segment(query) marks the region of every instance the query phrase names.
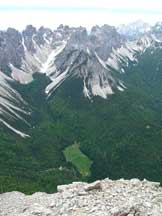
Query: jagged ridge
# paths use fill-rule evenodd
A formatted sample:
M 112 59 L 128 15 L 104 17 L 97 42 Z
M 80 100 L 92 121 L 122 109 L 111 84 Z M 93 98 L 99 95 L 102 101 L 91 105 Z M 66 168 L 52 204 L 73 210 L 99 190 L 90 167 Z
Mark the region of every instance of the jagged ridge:
M 117 91 L 124 91 L 127 87 L 126 83 L 113 74 L 113 69 L 121 73 L 125 72 L 124 68 L 128 66 L 130 61 L 138 63 L 138 56 L 145 52 L 146 49 L 150 47 L 161 47 L 161 24 L 158 23 L 144 36 L 134 41 L 129 41 L 118 33 L 115 28 L 107 25 L 100 27 L 97 26 L 93 27 L 90 34 L 88 34 L 85 28 L 72 28 L 62 25 L 53 31 L 47 28 L 42 27 L 38 30 L 30 25 L 21 33 L 10 27 L 6 32 L 0 31 L 0 64 L 2 81 L 1 88 L 2 87 L 0 104 L 1 108 L 1 115 L 7 118 L 3 102 L 5 97 L 11 97 L 7 99 L 7 109 L 14 114 L 14 118 L 25 122 L 25 120 L 21 113 L 26 114 L 30 113 L 11 104 L 19 101 L 18 97 L 21 102 L 23 107 L 28 106 L 23 104 L 28 104 L 23 100 L 23 96 L 12 87 L 8 87 L 8 92 L 16 92 L 18 98 L 16 98 L 3 94 L 5 87 L 6 80 L 10 80 L 26 85 L 32 82 L 34 73 L 43 73 L 47 75 L 52 82 L 46 86 L 45 91 L 47 97 L 50 97 L 57 88 L 69 77 L 73 77 L 81 79 L 83 84 L 83 94 L 92 101 L 94 96 L 99 96 L 106 99 L 108 95 L 114 94 Z M 25 137 L 27 135 L 11 126 L 9 122 L 1 118 L 1 122 L 10 129 L 11 129 L 20 135 Z M 20 113 L 15 112 L 16 108 Z

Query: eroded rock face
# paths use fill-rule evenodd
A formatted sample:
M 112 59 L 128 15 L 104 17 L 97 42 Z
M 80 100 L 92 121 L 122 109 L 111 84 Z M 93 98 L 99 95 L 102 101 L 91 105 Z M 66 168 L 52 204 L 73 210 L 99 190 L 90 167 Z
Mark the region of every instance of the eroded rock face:
M 16 30 L 12 28 L 8 28 L 6 32 L 2 31 L 0 31 L 0 68 L 1 70 L 5 70 L 9 69 L 9 64 L 12 64 L 19 68 L 21 65 L 21 59 L 24 55 L 24 50 L 22 45 L 22 41 L 21 34 Z
M 95 182 L 90 184 L 79 182 L 75 182 L 69 185 L 58 186 L 58 193 L 52 194 L 40 193 L 36 193 L 30 196 L 25 196 L 24 194 L 17 192 L 6 193 L 0 195 L 0 216 L 30 216 L 34 215 L 47 216 L 105 216 L 162 216 L 162 190 L 159 183 L 150 182 L 146 180 L 141 181 L 137 179 L 127 180 L 122 179 L 115 181 L 108 179 L 104 180 Z
M 98 26 L 93 27 L 91 31 L 90 38 L 92 48 L 96 51 L 100 58 L 106 61 L 111 53 L 113 47 L 115 49 L 119 47 L 125 42 L 125 38 L 120 35 L 117 31 L 115 27 L 107 25 L 104 25 L 100 27 Z
M 44 74 L 49 80 L 48 84 L 43 89 L 46 98 L 52 97 L 57 89 L 67 81 L 71 79 L 79 80 L 82 86 L 81 92 L 89 101 L 93 102 L 96 96 L 106 99 L 119 92 L 125 91 L 128 87 L 126 82 L 121 74 L 124 74 L 129 66 L 137 64 L 141 55 L 148 49 L 153 49 L 153 53 L 157 49 L 161 49 L 162 45 L 161 34 L 154 30 L 160 29 L 161 24 L 159 22 L 150 35 L 145 35 L 134 41 L 128 41 L 121 35 L 117 31 L 115 27 L 107 25 L 93 27 L 90 33 L 83 27 L 74 28 L 72 27 L 61 25 L 54 31 L 43 27 L 37 29 L 29 24 L 23 32 L 19 32 L 11 27 L 6 31 L 0 31 L 0 87 L 1 91 L 0 96 L 0 124 L 17 134 L 23 137 L 29 136 L 28 131 L 30 124 L 29 120 L 32 110 L 29 112 L 24 109 L 24 103 L 29 107 L 33 107 L 33 104 L 28 104 L 25 100 L 24 92 L 16 88 L 20 85 L 28 85 L 34 80 L 37 73 Z M 14 94 L 18 95 L 15 105 Z M 25 117 L 21 114 L 25 112 Z

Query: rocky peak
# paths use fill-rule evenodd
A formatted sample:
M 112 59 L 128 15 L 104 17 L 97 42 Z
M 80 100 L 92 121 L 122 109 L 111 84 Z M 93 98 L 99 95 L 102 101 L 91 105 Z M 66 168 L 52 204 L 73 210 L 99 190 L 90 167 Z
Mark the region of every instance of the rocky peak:
M 98 26 L 93 27 L 90 34 L 91 47 L 96 51 L 100 58 L 101 58 L 105 61 L 107 60 L 112 50 L 112 48 L 116 48 L 120 47 L 124 40 L 117 32 L 114 26 L 104 25 L 100 27 Z
M 24 51 L 22 45 L 22 40 L 20 32 L 12 28 L 8 28 L 6 32 L 1 31 L 0 34 L 0 62 L 1 68 L 6 68 L 11 64 L 15 65 L 16 67 L 20 67 L 21 65 L 21 58 L 24 54 Z
M 152 27 L 151 31 L 155 36 L 156 34 L 156 37 L 161 39 L 162 35 L 162 22 L 158 22 Z
M 34 53 L 36 51 L 33 43 L 34 36 L 35 36 L 37 32 L 36 28 L 31 25 L 27 25 L 25 30 L 22 32 L 23 40 L 24 49 L 28 49 L 27 50 Z
M 67 25 L 60 24 L 57 29 L 58 30 L 63 30 L 61 31 L 68 30 L 71 28 Z
M 31 25 L 27 25 L 25 30 L 23 31 L 23 35 L 25 36 L 32 37 L 35 33 L 36 35 L 36 28 Z
M 107 25 L 109 24 L 104 24 L 104 25 L 100 27 L 97 25 L 92 27 L 91 32 L 91 34 L 95 35 L 105 33 L 105 34 L 109 34 L 113 32 L 117 33 L 116 32 L 116 28 L 113 26 Z
M 48 194 L 39 192 L 34 194 L 30 196 L 25 196 L 24 194 L 17 192 L 6 193 L 0 195 L 0 216 L 30 216 L 34 215 L 49 216 L 56 216 L 60 215 L 65 216 L 100 216 L 98 215 L 107 216 L 162 216 L 162 207 L 161 203 L 162 199 L 162 189 L 158 186 L 161 185 L 157 182 L 150 182 L 146 180 L 141 181 L 137 179 L 127 180 L 122 179 L 115 181 L 108 179 L 103 180 L 94 182 L 89 184 L 81 182 L 75 182 L 69 185 L 58 186 L 58 192 L 54 194 Z
M 75 29 L 74 33 L 73 31 L 70 38 L 68 42 L 68 47 L 71 49 L 76 49 L 80 50 L 84 49 L 83 50 L 87 48 L 88 42 L 88 36 L 87 31 L 86 29 L 81 27 L 82 28 Z
M 51 41 L 53 37 L 53 33 L 52 30 L 51 30 L 48 28 L 46 28 L 42 26 L 42 27 L 39 28 L 37 32 L 33 35 L 33 39 L 38 46 L 44 45 L 46 43 L 50 43 L 50 41 Z
M 156 38 L 158 42 L 162 41 L 162 22 L 158 22 L 153 26 L 152 27 L 150 31 L 150 35 L 151 33 L 155 39 Z
M 150 31 L 151 27 L 148 23 L 144 22 L 141 20 L 137 20 L 137 21 L 129 23 L 125 25 L 126 24 L 123 24 L 119 26 L 118 26 L 117 30 L 120 34 L 125 36 L 127 39 L 132 40 L 139 38 L 140 36 Z
M 20 44 L 22 40 L 20 32 L 16 30 L 13 28 L 8 28 L 6 32 L 7 40 L 11 42 L 13 46 L 15 46 L 20 45 Z
M 115 35 L 117 33 L 116 28 L 113 26 L 109 26 L 111 25 L 103 24 L 105 25 L 101 26 L 101 30 L 106 34 L 114 33 Z
M 41 34 L 47 33 L 51 33 L 53 31 L 49 28 L 45 28 L 44 26 L 41 26 L 38 30 L 38 32 L 43 33 Z

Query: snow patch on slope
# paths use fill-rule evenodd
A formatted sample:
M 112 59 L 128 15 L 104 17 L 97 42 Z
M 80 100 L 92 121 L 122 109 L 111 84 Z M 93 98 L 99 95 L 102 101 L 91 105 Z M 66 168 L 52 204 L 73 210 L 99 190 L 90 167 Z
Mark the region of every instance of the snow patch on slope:
M 30 136 L 16 129 L 6 122 L 0 118 L 0 122 L 4 124 L 2 125 L 4 125 L 9 129 L 18 135 L 19 135 L 23 138 L 25 138 L 30 137 Z
M 125 65 L 123 66 L 128 66 L 129 61 L 136 62 L 138 61 L 137 57 L 137 53 L 139 53 L 141 54 L 145 52 L 147 48 L 154 44 L 155 40 L 151 37 L 146 36 L 142 37 L 139 40 L 131 42 L 128 42 L 121 47 L 115 50 L 114 48 L 112 51 L 112 53 L 108 59 L 106 63 L 107 65 L 113 69 L 120 71 L 122 74 L 124 71 L 124 69 L 120 66 Z
M 41 65 L 40 72 L 43 73 L 47 73 L 45 74 L 50 75 L 50 73 L 54 72 L 55 68 L 54 64 L 55 58 L 58 54 L 62 52 L 66 45 L 66 43 L 64 40 L 59 47 L 58 45 L 57 48 L 51 51 L 48 56 L 46 61 Z
M 84 85 L 83 90 L 84 96 L 88 98 L 89 99 L 91 99 L 90 93 L 86 85 L 85 77 L 83 83 Z
M 102 86 L 95 84 L 97 85 L 92 85 L 92 92 L 94 96 L 99 96 L 105 99 L 107 98 L 107 95 L 113 94 L 112 87 L 111 89 L 110 85 L 106 85 L 102 87 Z
M 17 134 L 23 137 L 27 137 L 28 135 L 20 131 L 12 126 L 8 123 L 8 120 L 11 120 L 13 122 L 17 120 L 20 120 L 26 124 L 28 124 L 24 118 L 20 115 L 30 115 L 30 112 L 26 110 L 27 104 L 22 98 L 20 94 L 10 86 L 10 82 L 11 84 L 14 80 L 6 75 L 0 71 L 0 121 L 3 125 L 7 127 L 11 130 L 15 132 Z
M 32 82 L 33 78 L 31 73 L 26 72 L 15 67 L 11 64 L 10 63 L 10 67 L 12 71 L 11 75 L 13 79 L 17 81 L 22 84 L 27 84 L 31 82 Z
M 49 97 L 54 90 L 56 90 L 57 87 L 60 86 L 61 83 L 66 79 L 68 75 L 69 67 L 65 70 L 65 71 L 61 73 L 57 76 L 55 76 L 51 77 L 52 82 L 46 87 L 45 92 L 48 96 Z

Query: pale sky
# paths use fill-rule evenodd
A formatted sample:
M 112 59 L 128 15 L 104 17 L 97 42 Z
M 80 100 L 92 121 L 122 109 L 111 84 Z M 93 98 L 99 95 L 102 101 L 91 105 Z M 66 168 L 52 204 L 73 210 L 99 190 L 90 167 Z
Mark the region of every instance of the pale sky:
M 152 24 L 153 24 L 157 21 L 162 21 L 162 0 L 0 0 L 0 29 L 5 29 L 8 27 L 14 27 L 20 30 L 22 30 L 27 24 L 31 24 L 37 27 L 37 28 L 43 25 L 50 28 L 54 29 L 60 24 L 66 24 L 72 26 L 84 26 L 90 29 L 94 25 L 104 25 L 102 24 L 118 25 L 123 23 L 127 23 L 141 19 Z

